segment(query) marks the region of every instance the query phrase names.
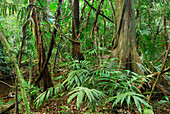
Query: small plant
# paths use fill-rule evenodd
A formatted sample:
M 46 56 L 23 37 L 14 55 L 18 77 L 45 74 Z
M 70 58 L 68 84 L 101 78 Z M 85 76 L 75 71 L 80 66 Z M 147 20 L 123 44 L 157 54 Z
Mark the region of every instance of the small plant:
M 0 109 L 3 108 L 4 103 L 5 104 L 2 100 L 4 99 L 1 99 L 0 102 Z
M 144 96 L 140 94 L 138 94 L 134 92 L 124 92 L 126 93 L 121 93 L 116 96 L 112 97 L 108 97 L 110 98 L 105 102 L 107 103 L 111 101 L 114 101 L 112 105 L 112 107 L 113 107 L 120 102 L 121 106 L 125 101 L 129 109 L 130 106 L 132 106 L 132 102 L 134 101 L 135 104 L 140 113 L 142 112 L 141 104 L 143 104 L 149 108 L 151 109 L 151 106 L 143 99 L 146 99 L 145 96 Z M 133 101 L 132 100 L 133 98 Z
M 44 101 L 47 102 L 50 97 L 51 99 L 54 95 L 54 97 L 58 96 L 59 93 L 62 87 L 61 86 L 60 84 L 59 86 L 55 86 L 50 88 L 47 88 L 49 89 L 45 91 L 38 96 L 33 102 L 33 106 L 36 106 L 36 109 L 40 108 Z
M 153 110 L 151 109 L 146 108 L 146 109 L 143 110 L 143 114 L 154 114 Z
M 161 98 L 165 100 L 161 100 L 157 103 L 162 105 L 166 103 L 167 103 L 170 108 L 170 102 L 168 97 L 166 96 L 164 96 Z
M 76 99 L 77 103 L 77 109 L 79 110 L 82 103 L 84 100 L 84 103 L 88 105 L 89 107 L 93 106 L 93 111 L 95 111 L 96 103 L 102 110 L 102 106 L 101 103 L 103 100 L 103 99 L 106 95 L 102 92 L 95 89 L 90 89 L 86 87 L 76 87 L 75 89 L 68 93 L 68 95 L 72 95 L 68 98 L 67 103 L 68 103 L 72 100 L 77 96 L 77 101 Z

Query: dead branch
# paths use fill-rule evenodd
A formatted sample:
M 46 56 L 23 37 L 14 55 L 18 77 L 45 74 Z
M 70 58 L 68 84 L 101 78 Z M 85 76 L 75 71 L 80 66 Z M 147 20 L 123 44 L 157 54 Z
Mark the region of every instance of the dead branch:
M 169 67 L 165 69 L 161 72 L 158 72 L 145 76 L 148 77 L 154 77 L 158 75 L 160 73 L 162 73 L 159 75 L 161 75 L 166 72 L 170 71 L 170 67 Z
M 148 77 L 154 77 L 158 75 L 160 73 L 161 73 L 161 75 L 166 72 L 170 71 L 170 67 L 169 67 L 165 69 L 161 72 L 158 72 L 145 76 Z M 144 82 L 144 79 L 143 80 L 142 78 L 143 82 L 141 82 L 141 84 L 136 88 L 141 89 L 142 86 Z

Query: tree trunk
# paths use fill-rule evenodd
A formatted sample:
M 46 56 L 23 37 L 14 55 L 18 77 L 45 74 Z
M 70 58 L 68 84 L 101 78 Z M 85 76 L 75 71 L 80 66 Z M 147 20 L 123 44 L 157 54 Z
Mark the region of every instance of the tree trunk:
M 43 40 L 41 35 L 41 31 L 40 24 L 38 18 L 39 20 L 39 17 L 37 13 L 35 6 L 33 9 L 33 13 L 32 17 L 34 22 L 34 26 L 32 26 L 32 28 L 36 44 L 37 53 L 38 57 L 38 69 L 39 73 L 40 73 L 42 69 L 46 59 L 45 51 L 43 47 Z M 48 88 L 53 86 L 53 85 L 50 74 L 48 70 L 48 66 L 47 66 L 44 73 L 42 77 L 43 77 L 43 87 L 45 91 Z M 35 4 L 36 0 L 31 0 L 31 3 Z
M 77 38 L 77 37 L 79 33 L 79 0 L 74 0 L 73 6 L 73 10 L 72 23 L 72 39 L 75 41 L 79 40 Z M 84 56 L 83 55 L 80 51 L 79 48 L 79 44 L 78 44 L 74 42 L 72 42 L 72 52 L 71 52 L 73 56 L 73 58 L 78 59 L 80 62 L 80 60 L 84 60 Z
M 119 58 L 119 63 L 123 65 L 127 69 L 135 72 L 141 74 L 141 70 L 139 68 L 136 63 L 140 62 L 140 60 L 139 56 L 137 52 L 136 38 L 135 23 L 135 18 L 134 5 L 134 1 L 132 0 L 115 0 L 115 14 L 117 22 L 116 22 L 117 27 L 117 31 L 119 31 L 116 37 L 117 37 L 118 42 L 116 47 L 113 51 L 113 56 Z
M 77 36 L 79 32 L 79 0 L 74 0 L 73 5 L 73 9 L 72 24 L 72 39 L 76 41 L 77 40 Z M 73 58 L 75 58 L 76 59 L 78 55 L 76 52 L 76 45 L 78 45 L 73 42 L 72 45 L 72 52 Z

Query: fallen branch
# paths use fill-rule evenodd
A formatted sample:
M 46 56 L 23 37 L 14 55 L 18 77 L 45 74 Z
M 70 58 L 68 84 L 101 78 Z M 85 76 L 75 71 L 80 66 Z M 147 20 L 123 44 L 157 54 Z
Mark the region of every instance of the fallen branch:
M 158 72 L 145 76 L 148 77 L 153 77 L 157 76 L 160 72 Z M 166 72 L 170 71 L 170 67 L 166 68 L 166 69 L 162 71 L 160 75 L 161 75 Z M 136 88 L 141 89 L 142 86 L 144 82 L 144 79 L 143 80 L 142 78 L 143 82 L 141 82 L 141 84 Z
M 13 88 L 15 87 L 5 82 L 0 80 L 0 83 L 2 83 L 12 88 Z
M 170 71 L 170 67 L 167 68 L 161 72 L 158 72 L 145 76 L 148 77 L 154 77 L 158 75 L 160 73 L 162 73 L 159 75 L 161 75 L 166 72 Z

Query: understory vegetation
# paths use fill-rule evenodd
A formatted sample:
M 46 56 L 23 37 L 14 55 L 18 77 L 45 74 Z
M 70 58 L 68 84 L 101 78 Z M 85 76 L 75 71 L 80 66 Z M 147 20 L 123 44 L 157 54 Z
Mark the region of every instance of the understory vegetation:
M 169 27 L 168 23 L 170 19 L 169 0 L 120 0 L 119 3 L 115 0 L 39 0 L 1 0 L 0 3 L 0 90 L 0 113 L 15 113 L 40 114 L 38 113 L 76 114 L 80 113 L 85 114 L 99 114 L 120 114 L 124 113 L 133 114 L 165 114 L 170 112 L 170 103 L 169 99 L 170 95 L 170 58 L 169 47 L 170 49 Z M 130 18 L 134 16 L 135 20 Z M 75 6 L 79 6 L 78 10 Z M 128 21 L 133 23 L 127 23 Z
M 99 106 L 102 110 L 104 106 L 106 108 L 111 108 L 107 105 L 111 103 L 112 107 L 119 104 L 120 105 L 126 104 L 128 108 L 128 109 L 132 110 L 133 101 L 137 108 L 141 113 L 142 109 L 142 104 L 146 105 L 146 110 L 147 108 L 151 109 L 151 106 L 145 100 L 147 99 L 144 95 L 138 94 L 142 92 L 137 88 L 139 87 L 141 83 L 143 84 L 147 82 L 149 79 L 144 76 L 137 75 L 137 74 L 128 70 L 122 70 L 116 65 L 115 60 L 116 59 L 111 59 L 107 61 L 105 59 L 98 67 L 94 66 L 90 61 L 86 61 L 86 60 L 80 62 L 76 61 L 74 61 L 68 64 L 68 69 L 72 69 L 68 72 L 63 74 L 53 79 L 58 81 L 59 83 L 52 88 L 50 88 L 46 91 L 40 94 L 34 101 L 34 105 L 38 108 L 44 103 L 44 101 L 51 97 L 57 98 L 58 96 L 63 97 L 65 95 L 67 96 L 67 103 L 73 102 L 75 100 L 78 109 L 87 107 L 94 112 L 96 106 Z M 84 105 L 81 104 L 84 103 Z

